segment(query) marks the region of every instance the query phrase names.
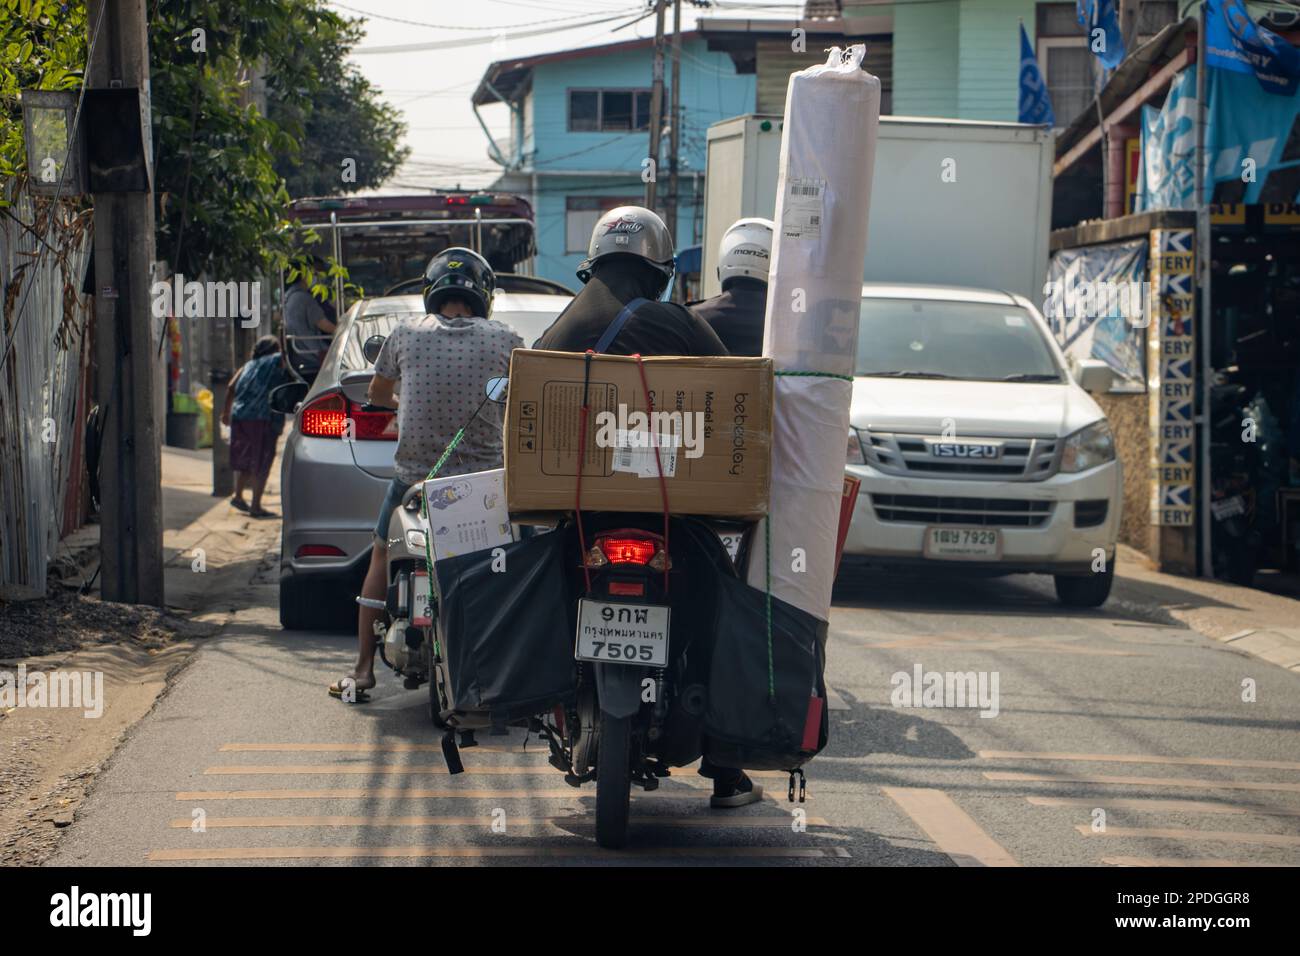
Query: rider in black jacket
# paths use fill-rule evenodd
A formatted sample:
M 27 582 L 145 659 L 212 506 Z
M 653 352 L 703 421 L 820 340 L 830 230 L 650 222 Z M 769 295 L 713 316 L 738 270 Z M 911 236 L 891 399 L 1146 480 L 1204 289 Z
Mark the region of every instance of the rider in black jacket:
M 625 305 L 638 298 L 648 300 L 638 306 L 603 351 L 612 354 L 723 356 L 729 351 L 708 324 L 682 306 L 658 301 L 674 273 L 673 239 L 659 216 L 650 210 L 633 205 L 612 209 L 595 224 L 587 259 L 581 263 L 577 275 L 586 285 L 533 347 L 548 350 L 582 352 L 595 347 Z M 748 805 L 761 799 L 762 791 L 741 769 L 715 766 L 705 757 L 698 772 L 714 781 L 711 807 L 728 808 Z
M 746 218 L 736 222 L 726 232 L 720 242 L 718 272 L 722 291 L 719 295 L 690 305 L 691 310 L 714 330 L 732 355 L 758 356 L 762 354 L 768 279 L 772 246 L 773 222 L 759 218 Z

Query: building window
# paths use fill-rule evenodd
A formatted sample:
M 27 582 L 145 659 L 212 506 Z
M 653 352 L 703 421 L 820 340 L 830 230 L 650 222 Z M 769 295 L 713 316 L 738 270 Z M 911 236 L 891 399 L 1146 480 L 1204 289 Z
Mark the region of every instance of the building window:
M 1036 53 L 1049 93 L 1058 127 L 1068 126 L 1085 110 L 1093 107 L 1097 70 L 1084 27 L 1078 23 L 1075 2 L 1040 2 L 1036 8 Z M 1177 0 L 1146 0 L 1139 8 L 1137 47 L 1150 40 L 1162 29 L 1177 20 Z
M 568 131 L 626 132 L 648 130 L 650 117 L 651 92 L 647 90 L 621 89 L 617 90 L 590 90 L 574 89 L 569 91 L 569 112 Z
M 622 205 L 640 205 L 643 201 L 644 196 L 620 197 L 596 196 L 568 196 L 566 200 L 566 230 L 565 253 L 587 253 L 593 229 L 601 216 L 609 210 Z

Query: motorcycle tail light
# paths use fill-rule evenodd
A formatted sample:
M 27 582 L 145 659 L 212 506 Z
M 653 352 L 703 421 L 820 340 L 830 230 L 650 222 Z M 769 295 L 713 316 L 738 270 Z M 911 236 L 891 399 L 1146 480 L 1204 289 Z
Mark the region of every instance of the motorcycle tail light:
M 598 568 L 607 565 L 609 561 L 598 545 L 594 545 L 587 553 L 584 560 L 584 565 L 588 568 Z
M 623 537 L 610 537 L 597 540 L 597 545 L 609 562 L 615 564 L 628 564 L 649 565 L 655 557 L 658 549 L 655 541 L 641 538 Z
M 612 596 L 639 597 L 644 597 L 645 593 L 645 582 L 643 581 L 610 581 L 608 585 L 608 593 Z
M 318 544 L 314 545 L 301 545 L 295 552 L 295 557 L 346 557 L 346 553 L 341 549 L 335 546 Z

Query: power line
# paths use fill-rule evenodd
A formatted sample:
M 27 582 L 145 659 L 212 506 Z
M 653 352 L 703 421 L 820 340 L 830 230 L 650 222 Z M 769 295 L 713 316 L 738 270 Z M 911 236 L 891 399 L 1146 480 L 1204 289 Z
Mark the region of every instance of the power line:
M 471 32 L 488 32 L 499 33 L 503 31 L 502 27 L 493 25 L 485 26 L 469 26 L 413 20 L 375 13 L 355 8 L 329 0 L 333 6 L 364 17 L 407 25 L 416 26 L 432 29 Z M 509 29 L 517 29 L 556 23 L 562 21 L 587 18 L 595 16 L 601 11 L 589 10 L 581 13 L 576 12 L 564 17 L 550 17 L 545 20 L 510 25 Z
M 551 25 L 541 28 L 510 33 L 500 30 L 493 35 L 387 46 L 357 47 L 351 51 L 352 55 L 380 55 L 456 48 L 493 43 L 502 40 L 522 39 L 607 23 L 625 18 L 626 12 L 611 16 L 605 16 L 576 23 L 566 23 L 555 25 L 555 20 L 551 21 Z

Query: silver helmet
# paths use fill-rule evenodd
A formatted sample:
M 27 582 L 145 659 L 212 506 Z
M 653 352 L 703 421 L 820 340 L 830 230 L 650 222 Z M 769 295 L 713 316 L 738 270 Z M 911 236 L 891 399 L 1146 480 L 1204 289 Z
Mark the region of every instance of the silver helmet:
M 587 258 L 581 262 L 577 271 L 578 278 L 585 283 L 590 279 L 594 264 L 609 255 L 626 254 L 639 257 L 671 279 L 674 271 L 674 256 L 673 241 L 665 224 L 655 212 L 640 206 L 620 206 L 607 211 L 597 222 L 591 236 Z

